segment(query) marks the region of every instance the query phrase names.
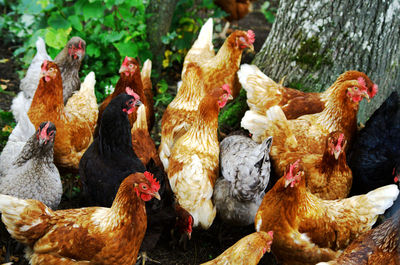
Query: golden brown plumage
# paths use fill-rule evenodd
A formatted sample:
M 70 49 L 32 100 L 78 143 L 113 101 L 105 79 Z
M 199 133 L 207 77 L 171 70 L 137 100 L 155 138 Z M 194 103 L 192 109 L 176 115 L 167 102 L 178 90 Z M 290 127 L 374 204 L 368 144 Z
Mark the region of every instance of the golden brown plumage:
M 241 239 L 232 246 L 226 250 L 220 255 L 216 258 L 208 262 L 201 264 L 204 265 L 226 265 L 224 264 L 239 265 L 243 264 L 250 265 L 256 265 L 266 252 L 270 252 L 271 246 L 273 239 L 273 231 L 267 232 L 261 231 L 259 232 L 255 232 Z
M 168 176 L 171 187 L 180 206 L 186 210 L 193 216 L 194 220 L 193 227 L 200 226 L 204 229 L 208 229 L 211 225 L 215 217 L 216 211 L 211 199 L 215 182 L 218 175 L 219 165 L 219 145 L 217 133 L 218 125 L 218 115 L 219 111 L 231 97 L 229 88 L 228 90 L 225 85 L 223 88 L 216 88 L 206 95 L 200 103 L 196 119 L 190 129 L 176 142 L 171 151 L 171 156 L 169 160 Z
M 326 263 L 320 263 L 317 265 L 374 265 L 378 264 L 393 265 L 400 265 L 400 210 L 398 210 L 395 215 L 385 221 L 384 223 L 362 235 L 352 242 L 337 259 Z
M 254 111 L 248 110 L 242 120 L 241 125 L 253 134 L 253 139 L 258 142 L 270 136 L 292 137 L 292 144 L 288 148 L 292 151 L 298 151 L 300 150 L 317 154 L 322 154 L 324 151 L 326 138 L 329 133 L 335 131 L 342 131 L 349 144 L 357 129 L 357 114 L 359 103 L 364 97 L 369 99 L 369 89 L 365 84 L 365 80 L 361 78 L 354 79 L 354 71 L 348 71 L 341 75 L 329 89 L 323 95 L 322 100 L 325 101 L 325 108 L 322 112 L 300 116 L 298 119 L 288 120 L 282 110 L 279 106 L 274 106 L 268 109 L 266 113 L 262 115 Z M 284 150 L 285 146 L 278 147 L 277 144 L 281 144 L 285 143 L 285 138 L 278 141 L 274 141 L 271 151 L 271 158 L 279 160 L 277 150 Z
M 352 183 L 352 173 L 346 162 L 346 154 L 345 150 L 346 144 L 346 140 L 341 132 L 336 131 L 328 134 L 326 141 L 324 154 L 315 154 L 307 152 L 297 151 L 299 152 L 285 152 L 285 150 L 279 151 L 280 160 L 273 160 L 274 167 L 275 171 L 279 176 L 283 175 L 286 167 L 289 163 L 293 163 L 297 160 L 300 159 L 306 175 L 306 182 L 307 190 L 322 199 L 330 200 L 344 198 L 348 196 Z
M 136 260 L 138 251 L 145 233 L 147 224 L 146 213 L 144 201 L 148 201 L 153 197 L 159 198 L 158 191 L 160 185 L 146 172 L 131 174 L 122 182 L 111 208 L 94 207 L 53 211 L 37 200 L 24 200 L 5 195 L 0 195 L 0 210 L 2 214 L 2 219 L 11 235 L 16 239 L 28 246 L 28 253 L 27 257 L 32 265 L 45 264 L 56 264 L 60 265 L 73 264 L 134 264 Z
M 213 25 L 211 17 L 202 28 L 197 39 L 188 52 L 185 58 L 182 72 L 182 76 L 185 74 L 187 65 L 191 62 L 196 62 L 201 68 L 203 72 L 203 79 L 207 92 L 216 87 L 220 87 L 224 84 L 230 85 L 233 97 L 237 96 L 241 87 L 238 81 L 236 72 L 238 71 L 243 51 L 247 48 L 254 50 L 253 44 L 255 40 L 255 36 L 254 32 L 250 30 L 246 32 L 237 30 L 232 33 L 226 40 L 215 56 L 213 49 L 212 41 Z
M 57 129 L 57 136 L 55 140 L 54 151 L 54 159 L 56 164 L 60 166 L 74 169 L 78 169 L 80 159 L 83 154 L 93 139 L 92 135 L 96 124 L 97 108 L 94 93 L 94 74 L 90 74 L 91 76 L 87 79 L 88 83 L 82 85 L 82 89 L 70 98 L 71 102 L 68 102 L 66 107 L 64 107 L 61 75 L 58 66 L 54 63 L 46 60 L 42 65 L 42 69 L 40 81 L 28 113 L 29 118 L 36 128 L 42 122 L 47 120 L 53 122 Z
M 201 100 L 205 94 L 203 79 L 203 74 L 201 68 L 195 63 L 191 63 L 187 66 L 186 73 L 182 78 L 182 83 L 174 100 L 169 104 L 162 117 L 161 126 L 161 142 L 159 148 L 159 156 L 163 164 L 166 171 L 168 170 L 169 160 L 172 148 L 176 141 L 190 129 L 197 115 L 197 111 Z
M 273 253 L 285 264 L 314 264 L 321 261 L 328 261 L 340 256 L 338 250 L 344 249 L 353 240 L 370 229 L 375 222 L 378 216 L 391 206 L 398 195 L 399 191 L 396 185 L 388 185 L 375 190 L 367 194 L 339 200 L 324 200 L 317 197 L 306 190 L 304 172 L 298 162 L 288 166 L 285 174 L 264 197 L 255 218 L 255 226 L 257 231 L 274 231 L 274 241 L 272 247 Z
M 371 98 L 377 93 L 377 86 L 370 80 L 368 76 L 361 72 L 355 71 L 348 71 L 341 75 L 333 85 L 325 91 L 321 93 L 308 93 L 295 89 L 285 87 L 280 84 L 275 82 L 258 69 L 257 66 L 253 65 L 243 64 L 238 72 L 239 81 L 247 93 L 247 102 L 251 110 L 263 115 L 271 106 L 280 106 L 285 114 L 287 119 L 295 119 L 301 116 L 321 112 L 325 107 L 325 103 L 330 94 L 342 84 L 345 81 L 357 80 L 362 77 L 368 90 L 369 97 Z

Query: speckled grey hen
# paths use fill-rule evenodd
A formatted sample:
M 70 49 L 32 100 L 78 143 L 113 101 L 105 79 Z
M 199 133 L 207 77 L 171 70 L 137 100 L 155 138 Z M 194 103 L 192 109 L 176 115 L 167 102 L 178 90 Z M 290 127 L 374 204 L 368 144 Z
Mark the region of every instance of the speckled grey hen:
M 83 59 L 85 55 L 86 42 L 79 37 L 74 36 L 70 39 L 67 44 L 61 52 L 55 57 L 54 61 L 59 68 L 61 73 L 63 85 L 63 100 L 65 105 L 68 100 L 71 96 L 74 91 L 79 90 L 81 84 L 79 76 L 79 70 Z
M 255 215 L 265 193 L 264 191 L 268 184 L 270 176 L 270 164 L 269 153 L 272 142 L 272 137 L 267 138 L 260 145 L 249 138 L 241 135 L 233 135 L 225 138 L 220 145 L 220 156 L 222 177 L 217 179 L 213 195 L 213 199 L 217 209 L 217 213 L 224 222 L 235 225 L 249 225 L 253 223 Z
M 62 186 L 59 172 L 53 162 L 53 150 L 56 131 L 55 125 L 49 121 L 41 123 L 38 129 L 27 141 L 17 156 L 12 160 L 8 161 L 10 164 L 6 172 L 5 170 L 0 177 L 0 193 L 13 196 L 24 199 L 34 199 L 39 200 L 53 209 L 56 209 L 61 200 L 62 192 Z

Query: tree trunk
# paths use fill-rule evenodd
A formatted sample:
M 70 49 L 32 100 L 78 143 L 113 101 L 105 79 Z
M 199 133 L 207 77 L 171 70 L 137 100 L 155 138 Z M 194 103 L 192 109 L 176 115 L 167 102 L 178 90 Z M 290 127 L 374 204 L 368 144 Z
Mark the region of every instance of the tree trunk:
M 161 37 L 165 35 L 169 32 L 173 14 L 178 0 L 151 0 L 147 8 L 146 12 L 151 15 L 147 20 L 147 30 L 148 34 L 147 39 L 150 44 L 150 49 L 153 55 L 153 69 L 155 69 L 157 73 L 160 73 L 162 69 L 162 61 L 164 56 L 165 46 L 161 41 Z
M 256 56 L 254 62 L 268 76 L 277 81 L 286 76 L 285 85 L 307 91 L 322 91 L 329 87 L 339 75 L 347 70 L 358 70 L 367 74 L 379 87 L 379 92 L 370 103 L 362 102 L 359 112 L 359 121 L 364 122 L 380 105 L 393 90 L 400 90 L 400 0 L 367 0 L 363 1 L 351 0 L 338 0 L 334 1 L 326 0 L 281 0 L 274 25 L 260 52 Z

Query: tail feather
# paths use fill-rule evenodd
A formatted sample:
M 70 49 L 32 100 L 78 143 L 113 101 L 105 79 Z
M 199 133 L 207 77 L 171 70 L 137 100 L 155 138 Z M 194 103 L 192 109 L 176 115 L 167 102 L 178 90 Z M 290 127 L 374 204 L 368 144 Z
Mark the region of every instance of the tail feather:
M 392 184 L 391 185 L 387 185 L 371 191 L 365 195 L 369 203 L 367 204 L 361 203 L 362 206 L 365 205 L 366 207 L 365 209 L 363 206 L 360 210 L 365 210 L 366 214 L 367 212 L 378 215 L 382 214 L 386 211 L 385 210 L 392 206 L 399 194 L 399 190 L 397 186 L 398 185 Z M 359 212 L 363 215 L 364 211 L 361 211 L 363 212 Z
M 261 115 L 254 111 L 248 110 L 245 114 L 241 121 L 241 127 L 242 127 L 248 130 L 252 135 L 252 139 L 257 142 L 259 143 L 263 140 L 265 131 L 267 129 L 268 125 L 268 119 L 265 115 Z
M 152 61 L 149 59 L 147 59 L 144 63 L 142 67 L 141 74 L 141 78 L 143 83 L 144 78 L 150 78 L 151 74 L 152 66 Z
M 213 51 L 212 36 L 213 38 L 213 19 L 209 18 L 205 24 L 202 27 L 199 33 L 198 37 L 194 43 L 191 49 L 208 49 L 210 52 Z
M 36 44 L 37 54 L 38 54 L 44 58 L 42 59 L 48 59 L 49 57 L 49 56 L 46 49 L 45 41 L 40 37 L 38 37 L 38 39 L 35 44 Z
M 53 216 L 52 210 L 39 201 L 35 200 L 25 200 L 10 196 L 0 194 L 0 211 L 2 214 L 2 220 L 12 237 L 26 244 L 31 244 L 43 235 L 46 231 L 48 227 L 48 220 Z
M 147 121 L 146 116 L 146 108 L 144 104 L 143 104 L 141 105 L 140 105 L 137 111 L 137 118 L 131 130 L 132 131 L 133 131 L 137 129 L 143 129 L 147 131 L 148 129 Z
M 280 102 L 281 98 L 280 97 L 281 93 L 280 89 L 281 85 L 277 83 L 267 76 L 254 65 L 242 64 L 238 73 L 239 82 L 246 91 L 247 95 L 247 102 L 250 109 L 257 112 L 262 113 L 271 106 L 276 105 Z
M 16 126 L 9 137 L 9 141 L 16 142 L 26 142 L 35 132 L 35 128 L 28 116 L 27 112 L 21 112 L 19 115 L 19 120 Z

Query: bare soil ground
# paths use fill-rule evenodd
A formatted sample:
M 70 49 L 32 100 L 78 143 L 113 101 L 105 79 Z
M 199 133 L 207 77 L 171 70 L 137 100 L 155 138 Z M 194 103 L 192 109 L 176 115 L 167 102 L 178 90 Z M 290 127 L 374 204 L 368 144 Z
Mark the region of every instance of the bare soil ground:
M 149 257 L 160 262 L 160 264 L 199 264 L 210 260 L 216 257 L 233 244 L 243 237 L 255 231 L 253 226 L 245 227 L 228 227 L 216 219 L 208 231 L 200 230 L 194 230 L 192 234 L 192 238 L 188 243 L 186 251 L 181 247 L 172 248 L 169 243 L 170 239 L 168 231 L 163 235 L 156 248 L 147 254 Z M 19 80 L 16 72 L 19 66 L 12 61 L 12 50 L 4 45 L 0 45 L 0 59 L 9 59 L 7 61 L 0 63 L 0 83 L 7 86 L 6 90 L 0 93 L 0 109 L 8 111 L 10 107 L 12 98 L 18 93 Z M 268 23 L 259 9 L 261 5 L 264 1 L 258 1 L 255 5 L 254 11 L 240 21 L 237 25 L 232 27 L 246 30 L 251 29 L 256 33 L 255 51 L 259 51 L 267 36 L 270 30 L 271 24 Z M 0 229 L 0 263 L 5 262 L 4 257 L 9 236 L 6 231 Z M 74 208 L 79 206 L 79 197 L 64 196 L 61 203 L 61 208 Z M 23 256 L 22 248 L 20 248 L 13 253 L 11 253 L 14 264 L 21 265 L 29 264 Z M 69 187 L 78 185 L 76 178 L 63 174 L 63 182 L 64 186 L 68 186 L 65 190 L 70 191 Z M 276 259 L 272 254 L 267 253 L 259 264 L 277 264 Z M 255 54 L 246 54 L 243 59 L 243 62 L 250 63 Z M 214 47 L 221 47 L 216 42 Z M 155 264 L 148 260 L 147 264 Z

